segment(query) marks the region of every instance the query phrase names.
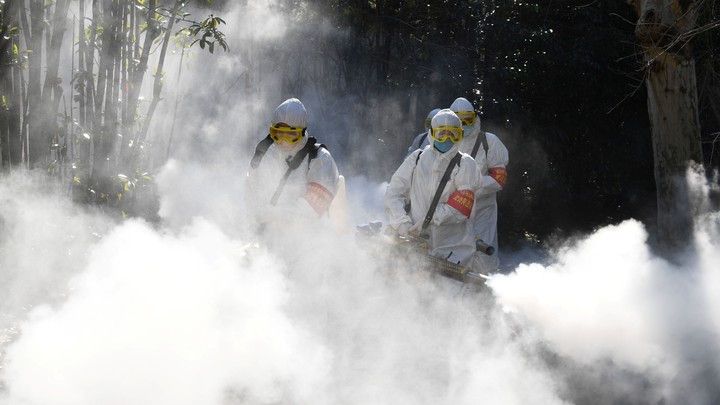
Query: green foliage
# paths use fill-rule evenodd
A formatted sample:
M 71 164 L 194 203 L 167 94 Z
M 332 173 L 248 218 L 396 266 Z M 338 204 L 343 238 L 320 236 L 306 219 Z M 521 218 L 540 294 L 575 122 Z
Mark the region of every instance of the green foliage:
M 78 202 L 95 206 L 100 208 L 118 219 L 125 219 L 139 216 L 152 221 L 157 220 L 158 199 L 155 180 L 151 173 L 139 171 L 130 176 L 120 173 L 106 179 L 98 179 L 93 183 L 87 178 L 82 175 L 84 162 L 78 161 L 72 165 L 73 172 L 69 186 L 73 197 Z M 48 169 L 48 175 L 60 175 L 61 165 L 56 161 Z
M 164 46 L 159 58 L 150 58 L 155 42 L 166 40 L 174 23 L 182 21 L 189 24 L 188 13 L 182 11 L 187 2 L 134 0 L 105 2 L 84 2 L 84 10 L 77 10 L 77 16 L 83 15 L 83 21 L 60 15 L 68 12 L 68 3 L 49 0 L 40 2 L 0 0 L 0 123 L 0 148 L 3 152 L 2 166 L 42 167 L 62 185 L 67 185 L 77 201 L 116 210 L 124 215 L 145 214 L 153 217 L 154 188 L 152 176 L 139 169 L 147 165 L 144 149 L 147 144 L 141 131 L 152 119 L 152 103 L 162 99 L 162 79 L 156 79 L 151 103 L 139 103 L 146 95 L 140 93 L 145 75 L 154 72 L 156 78 L 163 78 Z M 220 27 L 226 21 L 212 15 L 194 28 L 194 35 L 200 35 L 201 47 L 213 51 L 216 46 L 228 51 L 228 45 Z M 69 70 L 70 65 L 59 68 L 60 58 L 50 57 L 59 53 L 73 56 L 73 78 L 63 81 L 72 87 L 69 95 L 59 79 L 43 76 Z M 32 37 L 33 41 L 20 41 L 19 21 L 41 21 L 45 34 Z M 32 58 L 33 49 L 25 49 L 31 42 L 42 59 Z M 190 42 L 186 30 L 179 40 L 185 47 Z M 158 8 L 158 3 L 172 5 Z M 43 88 L 49 83 L 56 87 Z M 198 3 L 212 4 L 207 0 Z M 73 52 L 67 52 L 70 44 Z M 62 49 L 55 48 L 59 42 Z
M 228 50 L 228 46 L 223 32 L 218 29 L 221 24 L 225 24 L 224 20 L 211 14 L 210 16 L 201 22 L 196 22 L 191 25 L 188 30 L 192 37 L 197 37 L 201 32 L 201 37 L 193 41 L 190 45 L 191 46 L 198 42 L 200 46 L 203 50 L 207 45 L 209 53 L 213 53 L 216 42 L 226 53 Z

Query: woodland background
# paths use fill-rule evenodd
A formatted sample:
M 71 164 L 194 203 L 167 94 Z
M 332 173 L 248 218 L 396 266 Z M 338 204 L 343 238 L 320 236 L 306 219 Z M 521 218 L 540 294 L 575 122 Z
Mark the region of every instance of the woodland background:
M 510 151 L 508 187 L 499 194 L 501 246 L 526 241 L 539 243 L 635 217 L 654 230 L 658 211 L 651 125 L 648 116 L 646 80 L 649 65 L 635 35 L 639 13 L 621 0 L 465 0 L 427 1 L 310 0 L 181 2 L 165 0 L 0 0 L 2 19 L 0 42 L 0 157 L 3 172 L 21 169 L 43 170 L 52 180 L 48 184 L 72 195 L 78 203 L 102 207 L 120 217 L 141 216 L 157 221 L 157 197 L 153 175 L 172 157 L 210 159 L 214 151 L 229 150 L 244 164 L 263 133 L 263 119 L 286 97 L 300 97 L 315 117 L 312 132 L 328 145 L 345 177 L 361 175 L 378 182 L 389 180 L 431 108 L 448 106 L 456 97 L 465 96 L 477 106 L 485 130 L 498 134 Z M 704 169 L 711 180 L 720 163 L 720 10 L 714 1 L 689 1 L 697 12 L 695 23 L 682 37 L 682 51 L 667 46 L 667 52 L 685 53 L 693 60 L 697 81 L 697 112 Z M 191 150 L 175 146 L 183 134 L 202 131 L 190 114 L 202 105 L 203 122 L 224 121 L 238 104 L 250 112 L 242 136 L 211 142 L 197 141 Z M 238 15 L 261 12 L 268 16 L 266 28 L 225 37 L 224 31 L 238 33 Z M 223 55 L 234 55 L 237 75 L 213 82 L 214 66 Z M 193 62 L 195 76 L 183 72 Z M 180 87 L 195 97 L 180 97 Z M 238 128 L 220 128 L 229 134 Z

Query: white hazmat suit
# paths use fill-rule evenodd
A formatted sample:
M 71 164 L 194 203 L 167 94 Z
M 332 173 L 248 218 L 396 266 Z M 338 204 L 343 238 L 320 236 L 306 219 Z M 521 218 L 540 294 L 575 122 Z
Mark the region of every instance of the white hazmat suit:
M 453 145 L 447 152 L 441 153 L 431 144 L 420 150 L 416 150 L 407 157 L 393 175 L 386 191 L 384 204 L 390 227 L 402 234 L 407 232 L 410 224 L 410 232 L 420 231 L 424 220 L 440 182 L 450 162 L 457 153 L 462 154 L 459 164 L 454 168 L 441 196 L 429 226 L 423 232 L 429 236 L 428 242 L 430 254 L 464 266 L 469 264 L 475 252 L 475 244 L 473 224 L 470 218 L 474 201 L 474 195 L 482 186 L 482 181 L 474 161 L 470 156 L 459 151 L 460 142 Z M 433 128 L 443 126 L 462 126 L 458 117 L 451 111 L 447 109 L 439 112 L 432 120 Z M 405 212 L 406 202 L 410 202 L 410 213 Z
M 297 99 L 291 98 L 279 105 L 273 113 L 271 126 L 280 124 L 299 129 L 302 128 L 302 137 L 296 144 L 285 141 L 272 141 L 256 167 L 251 167 L 248 173 L 246 188 L 246 203 L 258 222 L 283 221 L 294 216 L 318 217 L 327 214 L 328 208 L 337 191 L 339 175 L 337 167 L 329 151 L 324 148 L 316 148 L 315 157 L 311 158 L 314 153 L 308 153 L 297 168 L 289 173 L 283 186 L 279 186 L 289 167 L 288 162 L 310 142 L 315 140 L 307 135 L 307 113 L 303 104 Z M 279 193 L 275 204 L 271 203 L 275 193 Z
M 474 228 L 475 236 L 495 248 L 495 254 L 490 256 L 484 255 L 477 255 L 479 262 L 478 267 L 484 271 L 496 271 L 499 266 L 497 221 L 498 211 L 496 194 L 505 187 L 507 176 L 506 168 L 509 162 L 509 154 L 507 148 L 494 133 L 485 132 L 487 140 L 487 153 L 481 143 L 474 157 L 483 180 L 483 188 L 475 196 Z M 471 154 L 481 132 L 479 116 L 472 124 L 463 126 L 464 134 L 460 147 L 463 152 Z M 472 104 L 466 99 L 461 97 L 456 99 L 449 108 L 455 112 L 474 111 Z

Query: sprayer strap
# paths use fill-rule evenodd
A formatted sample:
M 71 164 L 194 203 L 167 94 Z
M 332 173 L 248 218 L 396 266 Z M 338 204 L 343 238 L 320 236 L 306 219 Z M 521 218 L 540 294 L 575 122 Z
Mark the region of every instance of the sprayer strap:
M 452 171 L 456 165 L 458 165 L 461 158 L 460 152 L 458 152 L 452 159 L 449 163 L 447 168 L 441 180 L 424 220 L 422 227 L 423 230 L 428 227 L 432 219 L 438 203 L 440 198 L 449 179 Z
M 481 141 L 486 155 L 487 157 L 488 150 L 489 148 L 487 139 L 486 132 L 482 131 L 477 135 L 476 141 L 472 150 L 471 156 L 475 159 L 477 152 L 478 152 Z
M 314 137 L 309 137 L 305 146 L 295 155 L 290 159 L 286 161 L 288 168 L 280 181 L 270 202 L 272 206 L 276 205 L 280 195 L 285 187 L 287 180 L 292 171 L 298 168 L 309 152 L 315 148 L 316 140 Z
M 262 159 L 269 148 L 274 142 L 269 133 L 256 147 L 254 154 L 251 160 L 251 168 L 256 169 L 259 165 Z

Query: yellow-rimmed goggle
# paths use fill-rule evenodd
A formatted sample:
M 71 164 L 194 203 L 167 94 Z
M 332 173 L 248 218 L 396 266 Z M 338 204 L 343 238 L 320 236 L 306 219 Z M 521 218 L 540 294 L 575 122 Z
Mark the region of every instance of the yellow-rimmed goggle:
M 436 141 L 440 142 L 444 142 L 450 139 L 453 143 L 457 143 L 462 139 L 463 135 L 463 129 L 459 127 L 443 126 L 431 128 L 431 137 Z
M 270 126 L 270 136 L 274 142 L 278 143 L 281 141 L 285 141 L 289 143 L 294 144 L 298 142 L 302 139 L 303 132 L 303 128 L 295 127 L 281 126 L 281 124 L 277 124 Z
M 473 111 L 461 111 L 456 113 L 456 114 L 461 120 L 463 125 L 470 125 L 474 123 L 476 119 L 476 113 Z

